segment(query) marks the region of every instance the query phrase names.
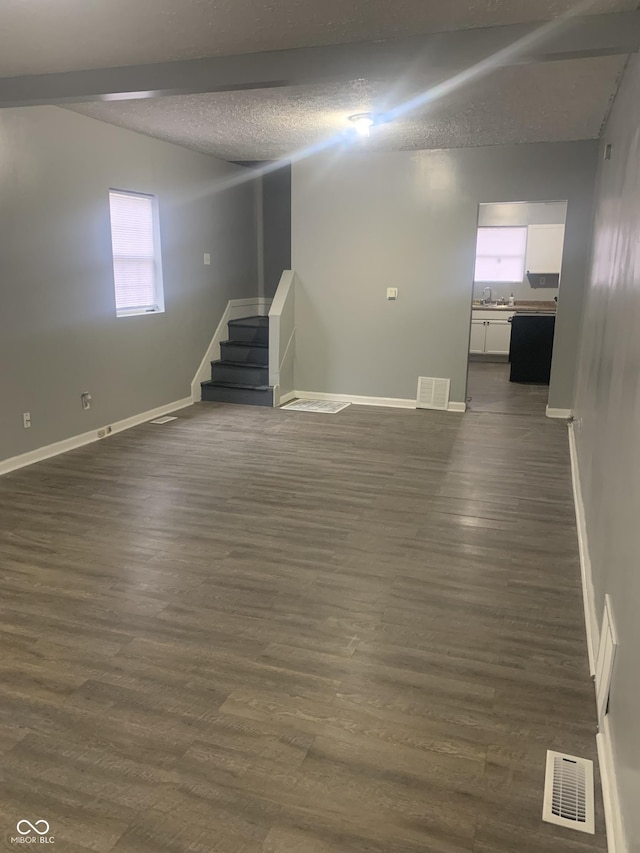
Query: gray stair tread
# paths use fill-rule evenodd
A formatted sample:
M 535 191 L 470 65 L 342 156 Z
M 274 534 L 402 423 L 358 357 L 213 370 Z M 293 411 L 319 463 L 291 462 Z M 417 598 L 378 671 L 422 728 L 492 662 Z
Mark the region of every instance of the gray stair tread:
M 226 367 L 228 366 L 242 368 L 266 369 L 267 365 L 251 362 L 237 362 L 229 360 L 223 360 L 215 360 L 210 363 L 213 365 L 222 365 Z
M 269 319 L 265 316 L 252 316 L 244 318 L 240 318 L 228 321 L 228 325 L 233 326 L 238 326 L 260 328 L 268 326 Z
M 244 390 L 266 391 L 271 390 L 271 387 L 267 385 L 254 385 L 232 381 L 218 380 L 212 380 L 200 383 L 202 386 L 213 387 L 234 388 Z
M 264 342 L 248 341 L 241 341 L 230 340 L 226 341 L 221 342 L 228 346 L 251 347 L 259 347 L 263 348 L 268 349 L 269 344 Z

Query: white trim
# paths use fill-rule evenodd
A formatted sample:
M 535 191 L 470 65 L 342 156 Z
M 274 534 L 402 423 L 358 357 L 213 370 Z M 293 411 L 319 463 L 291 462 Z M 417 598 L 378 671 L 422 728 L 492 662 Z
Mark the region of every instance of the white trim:
M 605 715 L 599 732 L 596 737 L 597 746 L 607 834 L 608 853 L 628 853 L 628 849 L 623 828 L 618 790 L 616 782 L 614 759 L 610 728 L 608 715 Z
M 138 414 L 110 425 L 110 433 L 104 436 L 98 436 L 98 431 L 107 430 L 106 426 L 50 444 L 29 452 L 0 461 L 0 475 L 25 467 L 102 439 L 103 437 L 120 432 L 155 418 L 187 407 L 193 404 L 190 396 Z
M 547 405 L 546 408 L 546 416 L 550 418 L 565 419 L 570 419 L 573 415 L 573 410 L 569 409 L 554 408 Z
M 573 494 L 577 529 L 582 585 L 585 624 L 590 674 L 595 676 L 595 659 L 599 641 L 598 630 L 598 624 L 595 606 L 595 597 L 588 546 L 585 513 L 580 481 L 574 428 L 573 424 L 569 424 L 568 432 Z
M 280 378 L 283 371 L 282 369 L 289 359 L 291 354 L 291 358 L 293 357 L 295 350 L 295 327 L 294 327 L 287 342 L 284 353 L 281 358 L 276 375 L 278 382 L 275 384 L 279 384 Z M 270 354 L 272 350 L 277 353 L 275 346 L 275 340 L 272 348 L 270 346 Z M 270 379 L 271 381 L 271 374 Z
M 416 399 L 411 399 L 376 397 L 360 396 L 296 390 L 294 393 L 296 398 L 304 399 L 321 400 L 352 403 L 358 405 L 380 406 L 384 407 L 416 409 Z
M 466 412 L 467 406 L 466 408 L 466 403 L 462 402 L 449 402 L 447 411 L 452 412 L 457 412 L 462 413 Z
M 229 300 L 217 327 L 197 370 L 191 385 L 191 402 L 197 402 L 201 401 L 201 393 L 200 382 L 210 380 L 210 362 L 220 358 L 220 343 L 227 339 L 227 324 L 230 320 L 237 319 L 254 314 L 267 315 L 272 300 L 259 297 L 252 297 L 248 298 Z
M 291 270 L 283 270 L 269 312 L 269 385 L 278 389 L 273 398 L 274 407 L 280 406 L 280 390 L 284 381 L 285 393 L 289 393 L 294 383 L 295 328 L 295 295 L 296 273 Z

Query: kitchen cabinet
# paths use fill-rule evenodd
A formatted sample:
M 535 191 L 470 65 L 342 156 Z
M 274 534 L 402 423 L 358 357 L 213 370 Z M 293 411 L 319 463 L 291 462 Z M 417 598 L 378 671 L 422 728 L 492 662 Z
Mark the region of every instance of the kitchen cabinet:
M 471 327 L 470 348 L 470 353 L 484 353 L 486 329 L 484 321 L 477 319 L 472 319 Z
M 469 353 L 478 354 L 509 355 L 511 330 L 510 318 L 514 316 L 515 312 L 491 311 L 472 311 L 471 333 Z
M 525 262 L 525 268 L 527 272 L 542 274 L 560 273 L 561 269 L 564 239 L 564 225 L 537 224 L 528 226 L 527 250 Z

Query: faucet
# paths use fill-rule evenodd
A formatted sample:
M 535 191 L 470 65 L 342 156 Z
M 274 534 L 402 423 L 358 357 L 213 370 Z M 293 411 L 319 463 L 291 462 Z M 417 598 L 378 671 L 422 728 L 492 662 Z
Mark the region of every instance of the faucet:
M 482 304 L 490 304 L 492 299 L 492 292 L 491 287 L 488 286 L 483 289 L 482 299 L 481 300 Z M 488 299 L 487 296 L 487 290 L 488 292 Z

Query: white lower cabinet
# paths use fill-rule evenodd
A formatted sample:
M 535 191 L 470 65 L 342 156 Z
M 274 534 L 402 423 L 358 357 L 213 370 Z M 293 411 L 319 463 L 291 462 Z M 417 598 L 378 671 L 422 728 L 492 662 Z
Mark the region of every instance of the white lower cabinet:
M 469 352 L 475 354 L 485 354 L 508 355 L 510 348 L 511 326 L 510 320 L 515 312 L 472 311 L 472 317 L 470 343 Z
M 485 342 L 486 330 L 485 321 L 472 319 L 471 327 L 470 348 L 470 353 L 484 353 L 485 349 Z

